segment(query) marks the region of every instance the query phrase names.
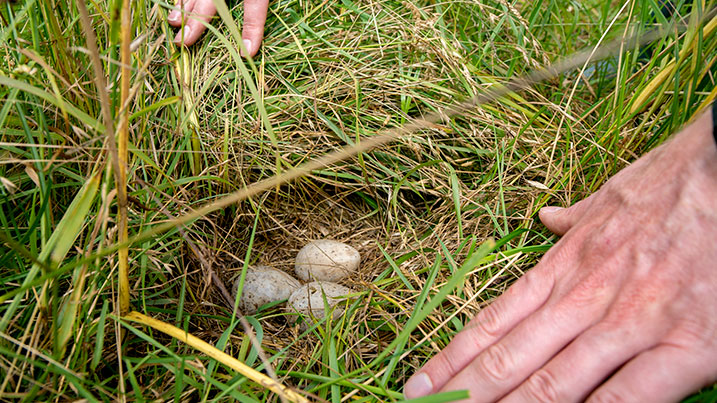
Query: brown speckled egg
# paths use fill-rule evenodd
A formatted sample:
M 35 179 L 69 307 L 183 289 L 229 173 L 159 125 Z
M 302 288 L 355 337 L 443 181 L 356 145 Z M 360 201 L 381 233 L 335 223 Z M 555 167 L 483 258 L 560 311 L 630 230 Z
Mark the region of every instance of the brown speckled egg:
M 359 252 L 352 247 L 344 243 L 332 240 L 316 240 L 306 245 L 298 252 L 295 263 L 295 271 L 299 279 L 306 281 L 322 281 L 335 282 L 347 277 L 357 272 L 359 267 L 361 258 Z
M 259 266 L 248 268 L 246 273 L 243 290 L 239 303 L 239 308 L 246 314 L 251 314 L 256 312 L 260 306 L 264 305 L 271 302 L 287 299 L 296 290 L 301 286 L 300 282 L 291 276 L 284 272 L 269 266 Z M 238 276 L 233 287 L 233 295 L 236 296 L 240 279 Z
M 341 285 L 329 282 L 313 282 L 304 285 L 293 292 L 289 298 L 287 305 L 288 312 L 300 313 L 304 316 L 305 323 L 311 323 L 311 317 L 319 319 L 325 317 L 324 296 L 325 296 L 328 310 L 333 309 L 332 318 L 336 320 L 343 312 L 343 307 L 339 306 L 335 307 L 339 302 L 344 301 L 346 296 L 354 291 Z M 294 319 L 298 319 L 298 314 Z

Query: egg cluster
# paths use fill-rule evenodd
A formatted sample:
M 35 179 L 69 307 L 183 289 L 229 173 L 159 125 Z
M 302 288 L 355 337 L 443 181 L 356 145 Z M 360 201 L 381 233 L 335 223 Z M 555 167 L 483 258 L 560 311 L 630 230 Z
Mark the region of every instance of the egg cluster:
M 294 321 L 304 316 L 304 324 L 313 323 L 314 319 L 322 319 L 327 312 L 332 312 L 332 318 L 338 318 L 344 310 L 336 305 L 353 290 L 335 283 L 357 272 L 361 258 L 359 252 L 349 245 L 333 240 L 316 240 L 303 247 L 298 253 L 295 260 L 295 274 L 305 284 L 281 270 L 268 266 L 249 267 L 246 273 L 239 302 L 239 306 L 245 314 L 255 313 L 259 307 L 275 301 L 288 300 L 286 308 L 288 312 L 295 313 L 292 317 Z M 237 278 L 233 288 L 234 296 L 238 291 L 241 279 Z

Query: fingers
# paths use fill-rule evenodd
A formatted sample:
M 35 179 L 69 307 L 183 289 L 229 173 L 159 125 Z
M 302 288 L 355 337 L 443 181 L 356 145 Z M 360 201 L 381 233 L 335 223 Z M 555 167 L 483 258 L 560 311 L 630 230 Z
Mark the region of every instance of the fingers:
M 453 390 L 470 389 L 481 394 L 470 396 L 473 402 L 491 402 L 503 396 L 518 386 L 534 372 L 543 366 L 575 338 L 603 317 L 607 308 L 607 302 L 613 297 L 608 293 L 596 289 L 594 293 L 576 286 L 566 295 L 552 298 L 537 311 L 524 320 L 506 335 L 482 352 L 458 374 L 444 386 L 444 391 Z
M 580 201 L 574 205 L 568 208 L 553 207 L 553 206 L 542 208 L 539 212 L 539 216 L 542 223 L 555 234 L 559 235 L 563 235 L 579 221 L 590 207 L 594 198 L 592 196 Z
M 249 55 L 253 57 L 257 53 L 263 39 L 265 20 L 266 22 L 268 7 L 268 0 L 244 0 L 244 22 L 242 36 L 243 40 L 243 44 Z
M 217 12 L 212 0 L 180 0 L 178 4 L 179 10 L 172 10 L 167 17 L 171 26 L 183 28 L 176 35 L 174 42 L 179 45 L 189 46 L 196 42 L 206 29 L 206 25 Z M 254 56 L 258 51 L 263 39 L 264 27 L 266 21 L 268 8 L 268 0 L 245 0 L 244 5 L 245 13 L 243 30 L 242 34 L 244 47 L 249 55 Z M 184 27 L 182 19 L 183 13 L 185 16 Z
M 532 374 L 528 379 L 501 401 L 501 403 L 512 403 L 534 401 L 582 401 L 613 372 L 636 354 L 653 346 L 657 341 L 657 336 L 644 327 L 642 332 L 634 332 L 638 325 L 628 324 L 626 328 L 618 329 L 611 323 L 602 322 L 583 333 L 547 364 Z M 575 374 L 580 374 L 579 380 L 575 380 Z
M 177 34 L 174 40 L 175 44 L 183 44 L 187 46 L 191 45 L 197 41 L 198 39 L 206 29 L 206 25 L 216 13 L 216 9 L 212 0 L 195 0 L 194 5 L 184 25 Z
M 536 267 L 519 280 L 490 305 L 481 311 L 452 341 L 443 351 L 434 357 L 416 374 L 405 385 L 404 392 L 407 398 L 414 398 L 427 395 L 438 391 L 485 349 L 506 334 L 521 321 L 540 307 L 547 299 L 551 292 L 553 285 L 553 278 L 547 270 L 540 270 Z
M 180 27 L 182 24 L 182 15 L 189 15 L 192 11 L 194 7 L 196 0 L 179 0 L 177 3 L 177 9 L 171 10 L 167 17 L 169 24 L 175 27 Z
M 640 354 L 628 363 L 609 380 L 594 392 L 587 401 L 592 403 L 621 401 L 668 402 L 678 401 L 693 391 L 710 382 L 710 372 L 710 355 L 698 356 L 675 346 L 663 344 Z

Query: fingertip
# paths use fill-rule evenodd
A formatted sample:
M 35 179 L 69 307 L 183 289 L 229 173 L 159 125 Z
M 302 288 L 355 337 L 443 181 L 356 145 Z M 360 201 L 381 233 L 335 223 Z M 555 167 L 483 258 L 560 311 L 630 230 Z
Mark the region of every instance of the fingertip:
M 433 384 L 430 377 L 424 372 L 419 372 L 410 378 L 406 383 L 404 387 L 404 394 L 407 399 L 412 399 L 421 397 L 429 395 L 433 392 Z
M 253 57 L 256 53 L 254 50 L 252 41 L 249 39 L 243 39 L 242 42 L 243 48 L 240 49 L 240 55 L 247 58 L 247 54 Z
M 247 36 L 249 35 L 244 35 L 244 39 L 242 41 L 244 47 L 248 53 L 249 56 L 254 57 L 258 52 L 261 46 L 262 39 L 264 38 L 260 34 L 257 39 L 256 35 Z M 247 57 L 243 50 L 241 50 L 241 56 Z
M 548 206 L 540 209 L 539 213 L 539 217 L 541 221 L 550 231 L 559 235 L 564 234 L 567 230 L 561 223 L 560 216 L 563 211 L 565 211 L 565 208 L 554 206 Z
M 564 208 L 555 206 L 548 206 L 541 208 L 539 211 L 539 216 L 542 222 L 544 218 L 548 218 L 548 219 L 556 213 L 560 211 L 564 210 Z
M 167 19 L 169 24 L 172 26 L 176 27 L 181 25 L 181 13 L 177 10 L 172 10 L 168 15 Z
M 167 17 L 168 23 L 172 26 L 176 28 L 181 27 L 183 22 L 183 18 L 192 11 L 197 0 L 181 0 L 176 2 L 176 6 L 170 11 Z
M 190 41 L 192 34 L 190 25 L 184 25 L 176 35 L 173 41 L 176 45 L 180 46 L 183 45 L 187 46 L 191 45 L 194 41 Z

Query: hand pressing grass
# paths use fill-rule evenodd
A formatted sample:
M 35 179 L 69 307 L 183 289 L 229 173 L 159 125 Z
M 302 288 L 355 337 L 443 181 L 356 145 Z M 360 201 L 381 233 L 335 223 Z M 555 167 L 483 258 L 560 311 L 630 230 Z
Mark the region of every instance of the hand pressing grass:
M 710 268 L 717 255 L 711 241 L 717 234 L 717 216 L 711 203 L 717 196 L 717 146 L 712 135 L 712 116 L 708 111 L 670 141 L 651 152 L 610 179 L 599 191 L 566 210 L 548 206 L 540 211 L 541 221 L 552 231 L 564 237 L 543 258 L 537 266 L 473 319 L 455 339 L 406 384 L 406 396 L 415 397 L 438 391 L 470 389 L 472 401 L 601 401 L 617 398 L 632 401 L 677 401 L 697 389 L 715 382 L 717 372 L 711 357 L 717 354 L 717 344 L 712 336 L 717 330 L 712 296 L 717 292 L 717 273 Z

